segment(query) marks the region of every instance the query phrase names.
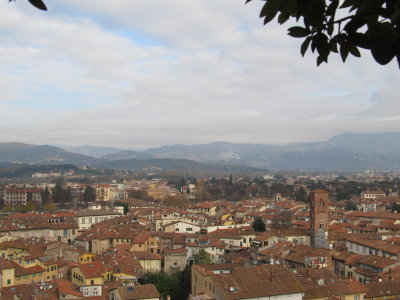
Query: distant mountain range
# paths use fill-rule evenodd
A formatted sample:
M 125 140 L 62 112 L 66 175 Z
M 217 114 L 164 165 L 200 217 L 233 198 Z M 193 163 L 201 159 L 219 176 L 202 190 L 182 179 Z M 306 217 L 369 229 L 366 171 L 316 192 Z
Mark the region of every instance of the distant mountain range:
M 120 150 L 115 148 L 87 146 L 73 147 L 59 146 L 65 148 L 44 145 L 38 146 L 19 143 L 6 143 L 0 144 L 0 162 L 7 162 L 33 164 L 67 164 L 84 165 L 114 169 L 137 170 L 154 167 L 166 170 L 183 170 L 189 171 L 212 169 L 227 170 L 257 170 L 261 172 L 267 170 L 336 171 L 358 171 L 374 168 L 400 170 L 400 132 L 393 132 L 389 133 L 369 134 L 356 134 L 348 133 L 336 136 L 326 141 L 311 143 L 300 143 L 284 145 L 249 144 L 239 144 L 224 142 L 216 142 L 208 144 L 192 145 L 171 145 L 148 149 L 144 151 Z M 72 150 L 79 153 L 68 152 Z

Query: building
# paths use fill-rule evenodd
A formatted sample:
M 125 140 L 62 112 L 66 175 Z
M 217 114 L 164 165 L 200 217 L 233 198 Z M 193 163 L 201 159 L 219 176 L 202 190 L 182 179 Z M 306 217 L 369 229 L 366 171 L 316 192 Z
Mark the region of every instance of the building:
M 40 204 L 42 201 L 42 190 L 40 189 L 24 189 L 8 188 L 3 190 L 3 198 L 4 204 L 5 206 L 9 206 L 14 208 L 18 206 L 25 206 L 30 202 L 34 203 L 35 204 Z
M 328 192 L 323 190 L 315 190 L 310 193 L 310 220 L 311 242 L 312 246 L 316 247 L 325 248 L 329 248 L 329 245 L 327 241 L 328 234 L 329 218 L 328 209 L 329 203 L 328 196 Z
M 273 265 L 263 265 L 250 267 L 222 268 L 218 269 L 209 265 L 194 265 L 192 275 L 192 296 L 206 295 L 213 299 L 220 300 L 247 299 L 273 299 L 282 300 L 286 299 L 297 300 L 302 300 L 305 289 L 299 282 L 294 274 L 283 266 Z

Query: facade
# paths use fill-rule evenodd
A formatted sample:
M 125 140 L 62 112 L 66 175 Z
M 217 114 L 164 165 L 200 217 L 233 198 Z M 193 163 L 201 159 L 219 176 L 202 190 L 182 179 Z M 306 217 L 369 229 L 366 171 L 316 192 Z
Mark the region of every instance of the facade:
M 79 230 L 92 228 L 91 227 L 92 225 L 100 222 L 120 216 L 120 214 L 116 212 L 107 210 L 88 210 L 80 212 L 76 215 L 75 219 L 79 226 Z
M 310 193 L 310 222 L 311 238 L 312 246 L 316 247 L 325 248 L 329 248 L 329 245 L 327 241 L 329 222 L 328 208 L 329 204 L 328 192 L 323 190 L 315 190 Z
M 19 206 L 25 206 L 30 201 L 36 204 L 40 204 L 42 201 L 42 190 L 40 189 L 4 189 L 3 192 L 3 197 L 4 205 L 7 206 L 14 207 L 12 208 Z

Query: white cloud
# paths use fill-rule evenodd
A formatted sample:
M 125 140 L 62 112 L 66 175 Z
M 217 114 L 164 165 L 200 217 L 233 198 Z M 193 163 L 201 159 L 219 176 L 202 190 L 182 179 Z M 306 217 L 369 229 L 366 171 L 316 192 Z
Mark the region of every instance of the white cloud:
M 49 12 L 42 14 L 18 1 L 18 5 L 0 3 L 0 17 L 4 25 L 0 31 L 0 109 L 10 117 L 0 119 L 0 140 L 5 141 L 17 140 L 33 143 L 110 145 L 124 147 L 139 148 L 177 143 L 201 143 L 222 140 L 235 142 L 278 143 L 320 140 L 345 131 L 365 132 L 392 131 L 400 125 L 398 114 L 400 104 L 395 87 L 399 77 L 396 63 L 383 67 L 376 64 L 367 52 L 362 59 L 350 58 L 345 65 L 336 57 L 331 57 L 329 65 L 315 66 L 315 56 L 311 54 L 301 57 L 299 51 L 301 41 L 287 36 L 284 27 L 273 25 L 263 27 L 258 17 L 260 4 L 255 1 L 244 7 L 244 1 L 220 0 L 207 1 L 199 0 L 183 1 L 140 0 L 134 1 L 77 0 L 61 1 L 47 2 Z

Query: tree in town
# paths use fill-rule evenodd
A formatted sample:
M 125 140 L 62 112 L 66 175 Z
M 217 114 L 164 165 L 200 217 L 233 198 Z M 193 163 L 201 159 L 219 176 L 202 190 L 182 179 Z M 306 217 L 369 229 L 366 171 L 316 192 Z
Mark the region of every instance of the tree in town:
M 50 193 L 47 186 L 46 186 L 44 190 L 41 193 L 42 203 L 47 203 L 49 200 Z
M 96 200 L 96 195 L 95 190 L 92 186 L 88 185 L 85 188 L 83 195 L 83 201 L 86 202 L 95 202 Z
M 296 194 L 296 201 L 304 202 L 307 203 L 309 202 L 309 198 L 306 190 L 302 187 L 300 187 Z
M 266 0 L 260 12 L 260 17 L 264 19 L 264 24 L 270 23 L 276 16 L 278 24 L 283 24 L 289 20 L 301 21 L 303 26 L 293 26 L 288 29 L 288 34 L 293 37 L 304 39 L 300 51 L 303 56 L 310 46 L 312 52 L 318 52 L 317 65 L 328 61 L 328 57 L 331 52 L 340 54 L 344 63 L 349 54 L 357 57 L 361 56 L 359 48 L 363 48 L 369 50 L 376 62 L 383 65 L 387 64 L 396 56 L 400 68 L 400 2 L 396 0 L 272 0 Z M 247 3 L 253 0 L 246 0 Z
M 212 259 L 210 254 L 203 249 L 200 249 L 198 253 L 193 256 L 195 265 L 196 264 L 208 264 L 212 263 Z
M 186 300 L 190 294 L 191 284 L 191 278 L 190 267 L 187 266 L 184 271 L 180 272 L 176 272 L 172 274 L 168 274 L 163 272 L 150 272 L 146 273 L 144 277 L 141 281 L 143 283 L 150 283 L 155 285 L 162 298 L 167 299 L 169 295 L 172 300 Z
M 254 231 L 259 232 L 264 232 L 266 229 L 265 224 L 262 218 L 258 217 L 257 216 L 252 225 L 252 226 L 254 230 Z
M 392 213 L 400 213 L 400 204 L 396 202 L 395 204 L 394 202 L 392 209 Z
M 357 206 L 354 202 L 350 201 L 347 201 L 346 204 L 345 208 L 346 210 L 350 210 L 354 211 L 357 210 Z
M 58 178 L 56 181 L 55 186 L 53 190 L 53 198 L 55 203 L 63 203 L 65 198 L 65 192 L 63 188 L 63 180 L 62 178 Z
M 63 188 L 63 178 L 58 178 L 56 181 L 55 188 L 54 186 L 53 193 L 53 198 L 55 203 L 71 203 L 72 201 L 72 193 L 70 188 L 69 187 L 66 189 Z

